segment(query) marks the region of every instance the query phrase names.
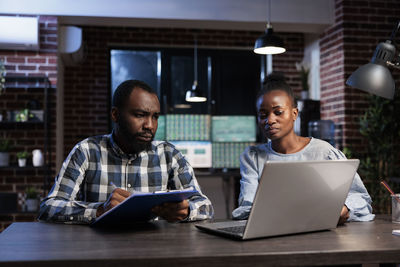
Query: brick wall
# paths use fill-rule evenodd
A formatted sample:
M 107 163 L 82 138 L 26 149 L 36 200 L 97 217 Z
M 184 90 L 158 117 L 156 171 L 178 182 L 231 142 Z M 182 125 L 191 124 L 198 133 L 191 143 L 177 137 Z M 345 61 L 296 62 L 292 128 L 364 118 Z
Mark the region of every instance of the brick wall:
M 50 97 L 52 105 L 50 106 L 51 118 L 51 145 L 53 158 L 55 154 L 55 94 L 57 79 L 57 29 L 58 25 L 56 17 L 44 16 L 39 16 L 40 30 L 40 47 L 39 51 L 24 51 L 0 50 L 0 59 L 4 62 L 6 69 L 6 75 L 29 76 L 45 76 L 49 77 L 51 84 Z M 6 135 L 10 138 L 13 147 L 10 153 L 10 164 L 16 165 L 16 153 L 24 150 L 30 152 L 34 149 L 38 148 L 43 149 L 44 137 L 44 129 L 43 124 L 22 124 L 0 124 L 1 136 Z M 44 175 L 43 170 L 39 168 L 0 167 L 0 192 L 19 192 L 23 193 L 28 186 L 34 186 L 38 188 L 42 188 Z M 44 97 L 42 89 L 37 89 L 35 85 L 24 83 L 8 83 L 6 91 L 0 97 L 0 111 L 6 118 L 7 111 L 14 111 L 23 109 L 29 100 L 38 100 L 43 107 Z M 29 213 L 16 213 L 12 214 L 0 214 L 0 232 L 13 221 L 30 221 L 35 218 L 35 214 Z M 27 162 L 31 166 L 31 157 Z
M 361 1 L 335 0 L 335 23 L 323 33 L 320 40 L 321 56 L 320 70 L 321 80 L 321 115 L 323 119 L 330 119 L 334 121 L 337 127 L 336 136 L 340 148 L 349 147 L 358 152 L 364 152 L 366 141 L 359 133 L 359 116 L 364 113 L 367 104 L 364 92 L 345 86 L 346 79 L 360 66 L 369 62 L 378 43 L 389 38 L 392 30 L 399 19 L 398 15 L 400 11 L 400 2 L 396 0 L 367 0 Z M 397 85 L 400 77 L 394 71 L 396 81 Z
M 27 76 L 46 75 L 54 86 L 55 87 L 57 80 L 57 31 L 58 25 L 56 17 L 44 16 L 39 16 L 39 22 L 40 26 L 39 30 L 40 46 L 39 51 L 28 51 L 6 50 L 0 50 L 0 58 L 4 61 L 6 68 L 6 75 L 23 75 Z
M 199 48 L 209 47 L 232 49 L 242 48 L 247 49 L 251 52 L 255 41 L 263 32 L 215 30 L 180 29 L 169 28 L 133 28 L 111 27 L 83 27 L 83 37 L 85 44 L 85 60 L 81 65 L 65 68 L 65 91 L 64 95 L 65 103 L 64 121 L 65 119 L 64 151 L 65 157 L 76 143 L 88 136 L 108 133 L 108 121 L 109 83 L 108 50 L 110 46 L 117 47 L 141 46 L 164 47 L 193 46 L 194 35 L 196 34 Z M 300 82 L 295 67 L 295 62 L 300 62 L 303 57 L 304 40 L 302 34 L 294 33 L 279 33 L 287 47 L 287 52 L 281 55 L 274 56 L 274 70 L 282 71 L 286 74 L 289 83 L 297 93 L 300 93 Z

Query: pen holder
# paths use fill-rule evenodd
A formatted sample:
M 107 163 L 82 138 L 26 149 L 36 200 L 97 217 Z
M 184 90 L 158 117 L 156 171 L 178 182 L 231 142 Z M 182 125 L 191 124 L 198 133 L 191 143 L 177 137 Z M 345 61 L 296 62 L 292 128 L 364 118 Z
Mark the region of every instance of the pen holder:
M 394 194 L 396 195 L 391 195 L 392 199 L 392 222 L 395 223 L 399 223 L 400 225 L 400 194 Z

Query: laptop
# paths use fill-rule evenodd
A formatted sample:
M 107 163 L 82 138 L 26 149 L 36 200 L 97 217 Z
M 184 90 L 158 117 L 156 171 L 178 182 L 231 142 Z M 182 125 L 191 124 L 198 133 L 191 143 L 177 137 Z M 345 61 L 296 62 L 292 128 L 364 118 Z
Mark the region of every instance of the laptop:
M 204 223 L 196 224 L 196 227 L 206 232 L 230 237 L 242 240 L 324 230 L 336 228 L 340 214 L 359 164 L 359 159 L 344 160 L 304 161 L 266 161 L 250 213 L 247 220 Z

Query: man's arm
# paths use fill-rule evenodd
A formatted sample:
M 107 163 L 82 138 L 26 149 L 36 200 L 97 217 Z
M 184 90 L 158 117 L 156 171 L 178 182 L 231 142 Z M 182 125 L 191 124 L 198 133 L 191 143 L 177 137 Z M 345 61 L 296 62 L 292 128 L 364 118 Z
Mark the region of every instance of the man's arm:
M 152 209 L 152 212 L 156 215 L 163 218 L 169 222 L 176 222 L 185 220 L 189 216 L 190 212 L 190 208 L 188 199 L 178 203 L 164 203 L 161 205 L 157 206 Z
M 195 177 L 193 169 L 180 152 L 172 147 L 171 169 L 167 171 L 170 173 L 168 184 L 168 189 L 182 189 L 192 187 L 196 189 L 199 193 L 187 200 L 177 203 L 165 203 L 154 208 L 153 212 L 157 215 L 169 221 L 191 221 L 209 219 L 213 217 L 214 211 L 211 202 L 201 191 L 201 189 Z
M 41 202 L 39 214 L 39 219 L 42 220 L 57 222 L 80 223 L 86 224 L 91 222 L 95 218 L 98 207 L 104 203 L 100 202 L 91 202 L 81 201 L 86 193 L 82 191 L 85 173 L 88 165 L 88 155 L 79 143 L 73 149 L 65 161 L 48 196 Z

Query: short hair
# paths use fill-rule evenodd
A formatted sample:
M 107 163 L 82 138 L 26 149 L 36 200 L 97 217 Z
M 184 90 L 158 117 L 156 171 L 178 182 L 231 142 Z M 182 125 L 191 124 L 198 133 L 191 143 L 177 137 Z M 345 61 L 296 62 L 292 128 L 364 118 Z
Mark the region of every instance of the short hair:
M 120 109 L 124 107 L 126 102 L 129 98 L 130 95 L 135 88 L 139 88 L 144 90 L 152 94 L 158 95 L 157 94 L 149 85 L 142 81 L 138 80 L 127 80 L 123 82 L 116 88 L 116 89 L 113 95 L 112 104 L 112 106 Z
M 297 101 L 293 91 L 289 85 L 285 82 L 285 78 L 283 74 L 278 72 L 274 72 L 269 75 L 266 78 L 263 84 L 263 86 L 259 91 L 256 98 L 256 105 L 259 99 L 259 98 L 268 93 L 272 91 L 278 90 L 283 91 L 288 95 L 292 103 L 293 107 L 297 108 Z

